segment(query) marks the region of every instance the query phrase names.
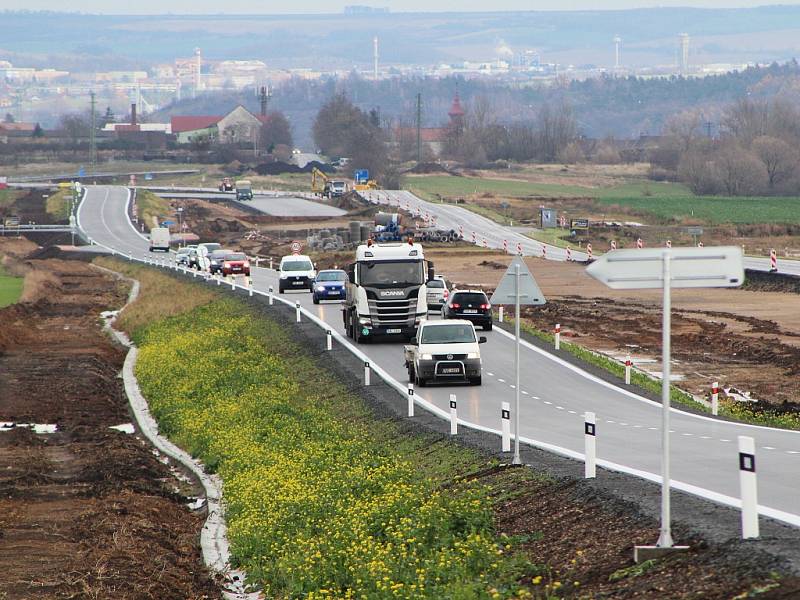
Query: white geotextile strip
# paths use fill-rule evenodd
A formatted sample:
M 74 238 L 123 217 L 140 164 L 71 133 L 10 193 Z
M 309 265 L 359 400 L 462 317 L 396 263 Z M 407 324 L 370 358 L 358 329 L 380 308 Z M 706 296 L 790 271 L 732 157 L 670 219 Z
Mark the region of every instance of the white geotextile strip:
M 259 592 L 244 592 L 244 583 L 246 575 L 243 571 L 230 569 L 230 555 L 224 511 L 222 503 L 222 480 L 218 475 L 205 473 L 204 465 L 167 439 L 159 434 L 157 422 L 150 412 L 148 403 L 141 392 L 134 371 L 138 354 L 138 349 L 125 333 L 114 328 L 115 317 L 108 320 L 105 327 L 118 342 L 129 349 L 124 362 L 122 373 L 125 391 L 138 426 L 141 432 L 158 451 L 183 465 L 197 477 L 203 486 L 209 515 L 201 531 L 201 547 L 204 563 L 210 570 L 223 576 L 223 596 L 231 600 L 255 600 L 263 597 Z M 139 293 L 140 286 L 138 281 L 97 265 L 92 266 L 133 283 L 128 299 L 123 309 L 135 301 Z

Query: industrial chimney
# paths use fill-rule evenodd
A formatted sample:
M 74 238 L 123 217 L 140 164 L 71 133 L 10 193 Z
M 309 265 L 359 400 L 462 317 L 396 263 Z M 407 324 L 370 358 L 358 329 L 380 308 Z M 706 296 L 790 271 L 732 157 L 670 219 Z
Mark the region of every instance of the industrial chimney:
M 137 104 L 132 102 L 131 107 L 131 125 L 136 127 L 137 123 Z

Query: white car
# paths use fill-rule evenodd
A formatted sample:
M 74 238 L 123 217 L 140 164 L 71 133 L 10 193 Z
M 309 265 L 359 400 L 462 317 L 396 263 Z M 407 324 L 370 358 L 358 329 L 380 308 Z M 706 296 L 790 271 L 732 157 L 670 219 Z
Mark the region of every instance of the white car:
M 282 258 L 280 264 L 277 268 L 279 272 L 279 293 L 292 289 L 312 291 L 316 274 L 316 270 L 310 258 L 304 255 L 289 255 Z
M 449 297 L 449 291 L 446 282 L 442 276 L 436 275 L 434 279 L 427 282 L 426 289 L 426 297 L 429 311 L 433 310 L 440 311 L 447 301 Z
M 421 387 L 431 382 L 439 383 L 448 382 L 465 382 L 474 385 L 481 385 L 482 375 L 482 365 L 479 344 L 487 342 L 485 337 L 478 338 L 473 324 L 465 320 L 426 320 L 420 323 L 415 340 L 404 348 L 405 363 L 408 373 L 409 381 Z

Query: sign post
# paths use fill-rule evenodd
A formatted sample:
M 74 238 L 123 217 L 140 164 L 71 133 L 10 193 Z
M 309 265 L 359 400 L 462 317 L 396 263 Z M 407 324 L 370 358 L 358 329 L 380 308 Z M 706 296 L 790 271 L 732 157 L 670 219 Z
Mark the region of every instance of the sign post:
M 521 256 L 515 256 L 494 292 L 490 301 L 494 304 L 514 304 L 515 308 L 515 388 L 514 431 L 514 456 L 511 464 L 521 464 L 519 448 L 520 402 L 520 305 L 543 305 L 546 301 L 536 281 Z
M 666 551 L 687 548 L 674 546 L 671 533 L 670 480 L 670 368 L 671 288 L 730 287 L 740 286 L 744 280 L 743 257 L 740 247 L 727 247 L 628 249 L 605 254 L 587 268 L 587 273 L 613 289 L 663 289 L 662 339 L 662 486 L 660 535 L 655 547 L 636 546 L 634 558 L 636 562 L 657 556 Z

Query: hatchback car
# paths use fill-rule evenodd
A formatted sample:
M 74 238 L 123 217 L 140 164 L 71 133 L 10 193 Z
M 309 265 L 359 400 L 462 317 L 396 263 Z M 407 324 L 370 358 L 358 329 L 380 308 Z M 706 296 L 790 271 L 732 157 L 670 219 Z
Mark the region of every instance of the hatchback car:
M 233 252 L 225 255 L 223 261 L 221 269 L 223 276 L 240 275 L 250 276 L 250 265 L 249 260 L 246 254 L 241 252 Z
M 427 293 L 426 299 L 429 310 L 441 310 L 447 301 L 449 296 L 449 291 L 445 280 L 439 276 L 437 276 L 433 279 L 428 281 L 426 285 Z
M 493 324 L 492 320 L 491 305 L 485 293 L 480 290 L 454 290 L 447 301 L 442 310 L 442 317 L 445 319 L 463 319 L 471 321 L 473 324 L 482 326 L 484 330 L 491 330 Z
M 223 264 L 227 255 L 234 253 L 228 249 L 219 249 L 213 251 L 208 255 L 209 265 L 209 271 L 212 275 L 218 272 L 222 272 Z
M 336 269 L 319 271 L 314 281 L 313 290 L 313 303 L 318 305 L 321 300 L 341 300 L 345 298 L 345 282 L 347 278 L 345 271 Z

